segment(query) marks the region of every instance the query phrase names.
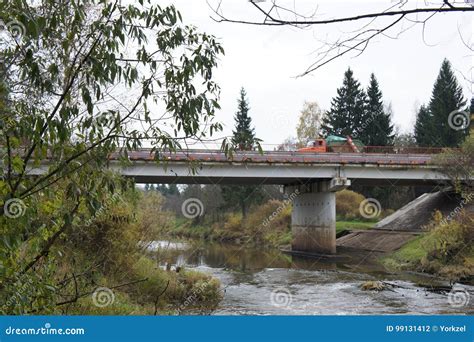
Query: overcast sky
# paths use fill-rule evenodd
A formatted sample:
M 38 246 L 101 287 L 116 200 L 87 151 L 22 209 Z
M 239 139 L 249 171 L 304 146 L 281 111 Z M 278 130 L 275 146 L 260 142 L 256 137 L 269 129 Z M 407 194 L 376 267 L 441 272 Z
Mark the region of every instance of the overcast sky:
M 397 39 L 381 37 L 371 43 L 364 53 L 356 59 L 352 56 L 340 58 L 308 76 L 297 78 L 315 58 L 314 51 L 321 46 L 320 40 L 336 39 L 343 33 L 356 29 L 362 24 L 319 26 L 303 30 L 291 27 L 267 27 L 215 22 L 210 18 L 212 12 L 204 0 L 178 0 L 172 1 L 181 12 L 185 23 L 196 25 L 200 30 L 218 36 L 227 54 L 222 59 L 215 77 L 222 89 L 221 98 L 222 109 L 216 118 L 225 124 L 224 134 L 231 134 L 240 86 L 247 90 L 251 108 L 250 112 L 257 135 L 266 144 L 278 144 L 289 136 L 296 136 L 296 122 L 304 101 L 317 101 L 323 110 L 329 109 L 331 100 L 336 94 L 336 89 L 341 86 L 344 71 L 350 66 L 356 77 L 366 88 L 370 73 L 374 72 L 381 86 L 385 102 L 392 104 L 395 124 L 405 132 L 412 131 L 415 118 L 415 107 L 428 101 L 443 58 L 450 60 L 463 87 L 466 99 L 472 97 L 472 88 L 462 75 L 468 76 L 473 62 L 472 53 L 463 45 L 459 32 L 463 35 L 464 39 L 472 44 L 473 14 L 438 14 L 427 23 L 423 37 L 421 24 L 405 32 Z M 295 1 L 288 2 L 292 7 L 295 2 L 299 11 L 308 13 L 318 4 L 317 14 L 325 18 L 375 11 L 394 4 L 390 1 Z M 224 0 L 222 6 L 224 12 L 228 17 L 236 19 L 253 19 L 260 18 L 254 7 L 245 0 Z M 389 33 L 393 36 L 401 30 L 401 26 Z M 403 29 L 410 24 L 406 20 Z

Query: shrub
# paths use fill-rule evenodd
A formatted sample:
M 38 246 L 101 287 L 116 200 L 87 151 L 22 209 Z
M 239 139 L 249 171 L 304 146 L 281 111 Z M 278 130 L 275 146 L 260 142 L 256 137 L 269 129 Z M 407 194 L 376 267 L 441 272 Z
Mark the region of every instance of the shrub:
M 443 219 L 443 215 L 438 211 L 436 211 L 433 216 L 433 220 L 424 228 L 430 231 L 430 239 L 424 243 L 423 247 L 428 251 L 427 260 L 439 260 L 443 263 L 449 263 L 458 257 L 461 251 L 468 249 L 471 247 L 474 236 L 474 221 L 473 217 L 465 212 L 461 212 L 456 219 L 446 222 Z
M 346 220 L 361 219 L 362 217 L 360 214 L 359 208 L 360 204 L 365 198 L 364 196 L 360 194 L 350 190 L 343 190 L 336 193 L 336 213 L 338 218 Z

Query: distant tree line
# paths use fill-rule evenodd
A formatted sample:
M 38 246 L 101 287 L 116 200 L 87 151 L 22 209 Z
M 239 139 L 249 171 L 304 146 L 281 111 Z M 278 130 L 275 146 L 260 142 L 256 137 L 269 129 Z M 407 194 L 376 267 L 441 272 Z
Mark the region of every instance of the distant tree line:
M 359 82 L 354 77 L 352 69 L 348 68 L 344 75 L 343 84 L 337 91 L 337 96 L 332 99 L 331 107 L 323 119 L 322 131 L 326 135 L 332 135 L 349 136 L 359 139 L 363 144 L 371 146 L 387 146 L 393 143 L 394 134 L 393 133 L 394 129 L 391 119 L 391 112 L 384 105 L 380 88 L 377 80 L 374 74 L 371 74 L 369 85 L 366 91 L 361 87 Z
M 445 59 L 442 63 L 438 76 L 434 85 L 429 103 L 421 106 L 417 109 L 416 123 L 412 133 L 397 133 L 393 123 L 391 106 L 384 101 L 380 87 L 375 74 L 371 74 L 367 89 L 363 88 L 350 68 L 345 71 L 342 86 L 337 89 L 337 95 L 332 99 L 330 109 L 325 112 L 320 109 L 316 102 L 306 102 L 301 113 L 297 126 L 297 139 L 288 138 L 279 146 L 280 150 L 293 149 L 319 137 L 325 137 L 329 135 L 350 136 L 359 140 L 366 146 L 400 146 L 407 147 L 411 146 L 430 147 L 459 147 L 468 135 L 468 127 L 457 129 L 452 128 L 457 125 L 449 115 L 456 111 L 468 111 L 461 87 L 455 76 L 449 61 Z M 367 197 L 372 197 L 378 199 L 384 207 L 396 208 L 414 198 L 418 194 L 431 189 L 425 188 L 401 187 L 372 187 L 358 186 L 355 179 L 353 190 L 363 193 Z M 463 119 L 468 120 L 466 115 Z
M 279 150 L 293 150 L 316 138 L 330 135 L 349 136 L 359 140 L 366 146 L 398 146 L 407 147 L 412 146 L 457 147 L 462 143 L 468 133 L 468 129 L 454 130 L 449 123 L 449 114 L 456 110 L 463 109 L 466 105 L 461 88 L 453 72 L 449 60 L 444 60 L 435 83 L 429 103 L 418 108 L 416 122 L 413 133 L 398 133 L 392 121 L 392 112 L 390 104 L 384 100 L 380 86 L 375 74 L 371 74 L 367 88 L 363 88 L 350 67 L 345 71 L 342 84 L 337 90 L 337 95 L 332 99 L 329 111 L 323 111 L 316 102 L 305 102 L 299 118 L 296 130 L 296 138 L 288 138 L 279 146 Z M 223 218 L 222 213 L 239 210 L 244 218 L 252 205 L 259 204 L 273 198 L 281 199 L 283 195 L 279 191 L 279 186 L 201 185 L 181 186 L 181 191 L 175 184 L 170 185 L 146 185 L 145 190 L 156 190 L 162 193 L 167 199 L 165 206 L 179 214 L 181 202 L 190 197 L 195 197 L 203 201 L 205 212 L 198 220 L 206 218 L 212 222 Z M 241 88 L 237 104 L 237 110 L 234 117 L 235 125 L 231 141 L 236 151 L 255 150 L 259 140 L 252 125 L 249 102 L 245 89 Z M 381 187 L 370 187 L 358 185 L 354 179 L 352 189 L 366 196 L 378 199 L 385 208 L 399 208 L 422 192 L 431 190 L 405 186 Z

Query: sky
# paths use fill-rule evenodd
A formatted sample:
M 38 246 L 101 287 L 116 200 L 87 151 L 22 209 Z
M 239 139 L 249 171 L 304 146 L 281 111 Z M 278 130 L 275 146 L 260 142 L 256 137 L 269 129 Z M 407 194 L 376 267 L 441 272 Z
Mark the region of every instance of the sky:
M 264 149 L 270 149 L 290 136 L 296 136 L 296 126 L 299 114 L 305 101 L 316 101 L 323 110 L 329 110 L 331 101 L 342 82 L 344 71 L 349 67 L 354 71 L 354 75 L 365 88 L 368 84 L 369 76 L 373 71 L 379 82 L 385 103 L 392 105 L 394 122 L 401 132 L 412 132 L 415 119 L 415 111 L 418 106 L 428 101 L 442 61 L 445 57 L 451 62 L 467 99 L 472 96 L 472 73 L 473 59 L 472 52 L 463 44 L 463 40 L 472 44 L 474 25 L 473 14 L 438 14 L 428 21 L 423 31 L 422 25 L 417 25 L 403 32 L 398 38 L 393 39 L 400 31 L 410 26 L 410 22 L 406 21 L 388 34 L 392 37 L 377 37 L 359 57 L 353 55 L 341 58 L 304 77 L 298 77 L 315 59 L 315 51 L 321 46 L 321 42 L 334 40 L 359 27 L 364 23 L 315 26 L 304 29 L 292 27 L 272 27 L 216 22 L 211 19 L 212 11 L 210 6 L 216 5 L 217 1 L 185 0 L 171 1 L 182 13 L 184 23 L 196 25 L 199 30 L 216 36 L 225 48 L 225 56 L 221 58 L 216 74 L 216 80 L 221 88 L 221 108 L 216 119 L 224 124 L 224 131 L 219 135 L 231 135 L 240 87 L 246 88 L 251 109 L 250 113 L 257 137 L 263 140 Z M 311 13 L 317 7 L 317 15 L 321 18 L 331 18 L 337 16 L 371 12 L 394 5 L 393 1 L 294 1 L 281 1 L 297 8 L 299 13 Z M 221 7 L 226 17 L 234 19 L 261 19 L 255 8 L 246 0 L 223 0 Z M 376 22 L 382 24 L 387 21 L 380 20 Z

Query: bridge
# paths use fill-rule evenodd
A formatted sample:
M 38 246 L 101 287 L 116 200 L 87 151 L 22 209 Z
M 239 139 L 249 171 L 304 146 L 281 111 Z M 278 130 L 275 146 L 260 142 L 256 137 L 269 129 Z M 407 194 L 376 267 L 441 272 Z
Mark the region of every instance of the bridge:
M 350 186 L 351 182 L 364 185 L 434 185 L 449 181 L 448 177 L 442 174 L 434 162 L 433 153 L 406 153 L 392 149 L 391 153 L 319 153 L 275 151 L 261 153 L 253 151 L 237 152 L 228 158 L 221 150 L 189 150 L 177 152 L 164 152 L 157 154 L 148 149 L 128 153 L 129 161 L 125 166 L 116 153 L 109 156 L 109 167 L 122 175 L 133 178 L 138 183 L 214 184 L 281 184 L 292 200 L 293 208 L 291 221 L 293 238 L 292 247 L 293 251 L 327 254 L 336 254 L 336 208 L 335 192 Z M 41 174 L 46 172 L 47 164 L 42 167 L 30 170 L 29 174 Z
M 293 241 L 291 248 L 295 251 L 326 254 L 336 254 L 336 205 L 335 192 L 350 186 L 352 181 L 364 185 L 433 185 L 448 181 L 448 177 L 442 174 L 434 163 L 433 154 L 387 153 L 318 153 L 275 151 L 260 153 L 254 151 L 236 152 L 230 159 L 219 150 L 190 150 L 173 153 L 162 153 L 158 155 L 148 150 L 130 152 L 129 157 L 130 164 L 126 166 L 119 163 L 117 155 L 110 155 L 110 166 L 122 175 L 134 178 L 139 183 L 219 184 L 278 184 L 283 185 L 287 194 L 292 198 L 293 208 L 291 220 Z
M 119 154 L 111 154 L 110 160 L 111 167 L 126 176 L 134 178 L 138 183 L 214 184 L 273 184 L 288 185 L 307 184 L 336 178 L 354 180 L 363 185 L 391 185 L 395 183 L 399 185 L 434 185 L 447 180 L 446 176 L 439 172 L 438 168 L 433 161 L 433 154 L 377 153 L 318 153 L 278 151 L 269 151 L 261 153 L 254 151 L 236 152 L 229 158 L 220 150 L 187 150 L 174 153 L 168 152 L 157 155 L 149 150 L 129 152 L 129 160 L 132 165 L 124 166 L 118 161 Z

